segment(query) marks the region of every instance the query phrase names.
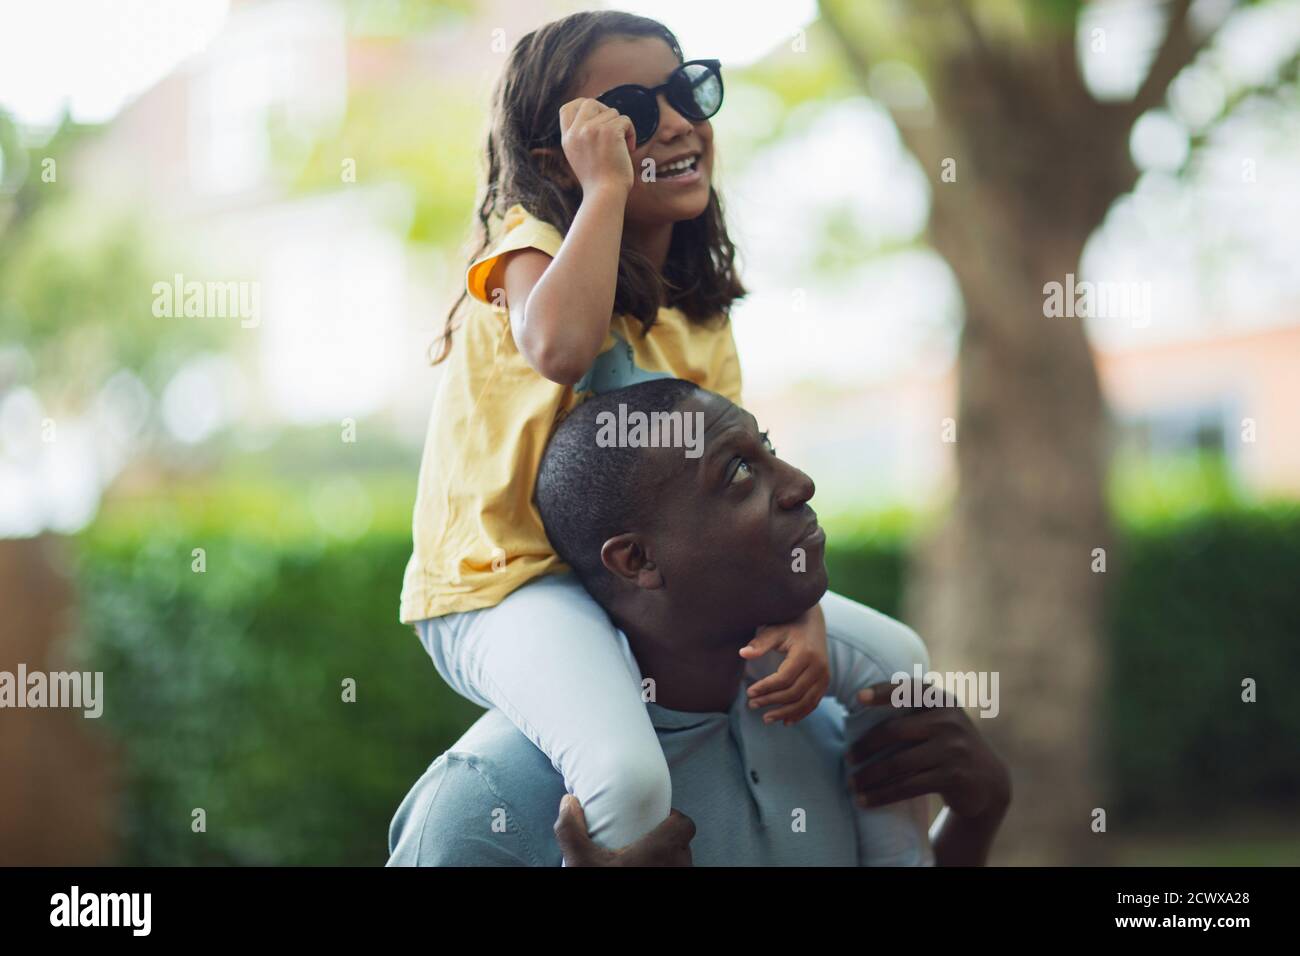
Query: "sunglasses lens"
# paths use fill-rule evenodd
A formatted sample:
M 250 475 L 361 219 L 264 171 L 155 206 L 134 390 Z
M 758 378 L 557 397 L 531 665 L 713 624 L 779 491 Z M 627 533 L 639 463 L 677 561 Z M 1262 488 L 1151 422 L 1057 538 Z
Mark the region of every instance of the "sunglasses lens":
M 638 146 L 642 144 L 652 136 L 657 125 L 658 117 L 658 109 L 656 103 L 646 92 L 634 89 L 616 89 L 600 97 L 599 101 L 631 119 L 635 128 Z
M 723 90 L 720 73 L 711 66 L 696 63 L 685 65 L 677 75 L 672 89 L 674 106 L 691 119 L 698 121 L 712 117 L 720 108 Z

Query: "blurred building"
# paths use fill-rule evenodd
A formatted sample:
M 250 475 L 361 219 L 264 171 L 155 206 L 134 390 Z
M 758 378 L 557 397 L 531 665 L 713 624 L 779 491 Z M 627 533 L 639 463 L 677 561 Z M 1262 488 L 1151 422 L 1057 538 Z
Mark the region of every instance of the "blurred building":
M 323 423 L 378 415 L 414 447 L 422 439 L 436 382 L 426 352 L 461 281 L 458 260 L 436 261 L 405 241 L 417 199 L 402 182 L 371 182 L 363 168 L 347 176 L 347 155 L 329 158 L 340 167 L 337 187 L 296 192 L 293 179 L 316 143 L 341 129 L 350 97 L 367 90 L 408 97 L 412 81 L 432 78 L 437 89 L 486 91 L 500 69 L 500 57 L 484 55 L 485 43 L 508 44 L 540 15 L 516 0 L 490 3 L 435 30 L 398 37 L 357 35 L 342 4 L 278 0 L 233 4 L 223 28 L 206 47 L 134 100 L 71 160 L 76 188 L 149 210 L 163 242 L 174 243 L 187 279 L 257 282 L 263 314 L 257 328 L 237 329 L 222 362 L 203 356 L 179 376 L 186 387 L 163 392 L 163 419 L 184 441 L 198 441 L 227 422 Z M 1262 493 L 1300 493 L 1300 423 L 1285 360 L 1300 344 L 1299 316 L 1268 331 L 1216 334 L 1157 345 L 1138 341 L 1097 353 L 1104 386 L 1126 445 L 1158 458 L 1192 447 L 1221 449 L 1245 488 Z M 955 409 L 955 372 L 943 360 L 921 357 L 909 372 L 860 389 L 804 387 L 767 395 L 755 389 L 749 401 L 784 453 L 819 479 L 819 498 L 849 507 L 932 500 L 953 481 L 951 438 L 961 439 Z M 788 254 L 787 214 L 771 216 L 779 245 Z M 497 22 L 512 24 L 511 36 L 492 38 Z M 789 161 L 802 170 L 809 155 L 795 151 Z M 855 357 L 885 350 L 858 347 L 843 351 Z M 899 173 L 886 163 L 879 178 L 888 183 Z M 906 226 L 915 211 L 899 212 Z
M 347 155 L 328 158 L 338 177 L 337 188 L 302 191 L 294 183 L 319 141 L 336 134 L 344 122 L 350 93 L 359 85 L 388 83 L 398 88 L 411 70 L 455 70 L 455 35 L 437 34 L 444 51 L 349 35 L 344 5 L 293 0 L 234 4 L 222 29 L 207 46 L 133 101 L 72 159 L 78 189 L 136 204 L 157 223 L 157 234 L 186 265 L 184 280 L 256 282 L 262 316 L 257 326 L 235 331 L 229 354 L 239 356 L 243 380 L 206 391 L 238 394 L 240 418 L 308 424 L 381 414 L 414 439 L 422 436 L 433 387 L 426 356 L 441 317 L 446 292 L 404 240 L 415 208 L 411 189 L 397 182 L 376 182 Z M 168 421 L 186 417 L 182 407 Z
M 1241 489 L 1252 495 L 1300 497 L 1300 382 L 1295 375 L 1295 359 L 1300 353 L 1300 317 L 1271 327 L 1095 352 L 1103 387 L 1114 420 L 1116 447 L 1150 463 L 1195 452 L 1221 454 Z M 780 454 L 810 473 L 818 482 L 820 500 L 842 507 L 899 501 L 923 507 L 954 481 L 953 434 L 960 441 L 960 422 L 956 420 L 956 369 L 935 374 L 916 372 L 854 392 L 823 392 L 811 386 L 750 402 L 762 426 L 770 429 Z
M 1198 450 L 1221 453 L 1244 488 L 1259 495 L 1300 496 L 1300 382 L 1295 375 L 1295 362 L 1300 353 L 1300 319 L 1288 325 L 1100 354 L 1100 367 L 1106 394 L 1130 448 L 1152 458 Z

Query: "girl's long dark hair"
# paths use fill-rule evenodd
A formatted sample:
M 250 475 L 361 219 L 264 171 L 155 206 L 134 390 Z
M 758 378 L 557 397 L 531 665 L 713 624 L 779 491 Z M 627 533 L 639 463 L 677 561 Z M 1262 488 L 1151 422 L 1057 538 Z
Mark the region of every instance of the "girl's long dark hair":
M 486 186 L 477 211 L 477 248 L 466 264 L 481 255 L 497 237 L 489 235 L 489 220 L 517 203 L 566 235 L 582 200 L 580 185 L 566 189 L 545 175 L 529 148 L 558 129 L 558 115 L 588 54 L 598 43 L 611 36 L 658 37 L 668 44 L 680 63 L 684 58 L 674 34 L 656 20 L 617 11 L 580 12 L 550 23 L 524 36 L 514 47 L 494 91 L 488 137 Z M 649 258 L 623 244 L 619 259 L 614 313 L 635 316 L 646 333 L 654 324 L 660 305 L 679 308 L 690 321 L 703 324 L 727 312 L 732 303 L 747 293 L 735 273 L 733 244 L 728 236 L 718 193 L 711 187 L 707 209 L 695 219 L 675 222 L 662 277 Z M 469 294 L 463 290 L 447 317 L 442 335 L 434 342 L 433 365 L 443 361 L 450 352 L 456 317 Z

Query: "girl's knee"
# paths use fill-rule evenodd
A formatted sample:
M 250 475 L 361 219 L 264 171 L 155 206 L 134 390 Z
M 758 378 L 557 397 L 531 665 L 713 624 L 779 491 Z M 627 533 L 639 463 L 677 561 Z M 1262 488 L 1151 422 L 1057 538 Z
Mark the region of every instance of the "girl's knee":
M 671 778 L 665 761 L 661 755 L 657 762 L 644 760 L 631 763 L 621 776 L 615 780 L 615 789 L 620 799 L 616 801 L 628 807 L 631 814 L 644 821 L 651 821 L 652 828 L 668 816 L 671 808 Z
M 667 817 L 671 808 L 671 780 L 666 761 L 661 750 L 653 754 L 622 751 L 605 754 L 594 776 L 600 781 L 596 791 L 596 815 L 603 819 L 591 821 L 591 810 L 587 807 L 589 824 L 595 822 L 603 830 L 607 829 L 622 835 L 614 846 L 626 845 L 653 829 Z

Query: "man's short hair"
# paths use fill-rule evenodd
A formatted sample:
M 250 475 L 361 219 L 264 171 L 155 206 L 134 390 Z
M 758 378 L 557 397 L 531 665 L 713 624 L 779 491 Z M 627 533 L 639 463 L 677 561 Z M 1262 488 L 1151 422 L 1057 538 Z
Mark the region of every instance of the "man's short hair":
M 534 496 L 548 538 L 560 558 L 570 565 L 590 592 L 604 594 L 610 579 L 600 557 L 605 540 L 629 530 L 641 515 L 645 504 L 641 478 L 647 458 L 643 449 L 634 447 L 601 447 L 597 445 L 598 417 L 603 411 L 618 415 L 618 405 L 625 405 L 628 412 L 639 411 L 649 414 L 672 411 L 700 387 L 682 379 L 660 378 L 594 396 L 575 407 L 557 427 L 542 457 Z

